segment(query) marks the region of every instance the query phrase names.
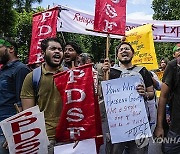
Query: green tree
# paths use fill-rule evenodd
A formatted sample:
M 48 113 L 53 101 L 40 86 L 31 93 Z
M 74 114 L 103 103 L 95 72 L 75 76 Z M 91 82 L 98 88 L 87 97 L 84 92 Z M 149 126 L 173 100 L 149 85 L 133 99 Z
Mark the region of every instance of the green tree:
M 16 22 L 16 16 L 17 18 L 15 10 L 13 10 L 13 5 L 12 0 L 1 0 L 0 3 L 0 34 L 4 36 L 9 36 L 13 34 L 13 27 L 15 26 Z
M 180 5 L 179 0 L 153 0 L 152 5 L 152 9 L 154 10 L 153 19 L 160 20 L 180 20 L 180 13 L 179 9 Z
M 32 11 L 32 4 L 37 2 L 40 3 L 43 1 L 41 0 L 13 0 L 13 2 L 17 11 L 20 12 L 22 12 L 23 8 L 24 9 L 28 12 Z
M 152 3 L 152 9 L 154 10 L 153 19 L 156 20 L 180 20 L 180 13 L 179 9 L 180 5 L 179 0 L 153 0 Z M 159 60 L 163 57 L 166 57 L 170 59 L 170 60 L 174 57 L 172 56 L 173 54 L 172 49 L 176 43 L 155 43 L 155 47 L 158 60 Z

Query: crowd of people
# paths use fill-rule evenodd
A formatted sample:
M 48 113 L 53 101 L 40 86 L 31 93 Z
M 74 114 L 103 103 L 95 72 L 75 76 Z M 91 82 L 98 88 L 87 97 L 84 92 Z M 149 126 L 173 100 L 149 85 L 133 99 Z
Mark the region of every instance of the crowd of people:
M 92 63 L 93 70 L 98 72 L 99 85 L 105 78 L 108 73 L 108 80 L 124 77 L 133 72 L 136 72 L 141 77 L 143 82 L 135 87 L 137 91 L 144 99 L 146 110 L 151 128 L 154 133 L 154 137 L 162 138 L 167 137 L 174 138 L 178 141 L 180 137 L 180 124 L 178 121 L 180 117 L 179 91 L 180 81 L 179 79 L 180 75 L 180 44 L 177 44 L 173 49 L 173 53 L 174 59 L 169 62 L 167 58 L 162 58 L 160 61 L 160 66 L 158 70 L 154 71 L 149 71 L 144 67 L 136 66 L 131 63 L 135 52 L 132 46 L 123 39 L 117 47 L 117 58 L 120 64 L 115 64 L 115 60 L 101 59 L 101 63 L 95 64 L 93 56 L 87 53 L 83 53 L 79 45 L 74 42 L 68 42 L 64 45 L 56 38 L 46 38 L 41 43 L 41 48 L 44 59 L 43 63 L 29 68 L 29 67 L 19 61 L 18 56 L 17 46 L 15 42 L 9 38 L 0 38 L 0 64 L 4 65 L 0 69 L 0 121 L 1 121 L 17 113 L 14 104 L 19 106 L 20 111 L 25 110 L 38 104 L 40 111 L 44 111 L 46 130 L 50 143 L 48 147 L 48 153 L 53 154 L 56 143 L 55 135 L 56 127 L 58 123 L 61 112 L 63 109 L 61 97 L 54 82 L 53 75 L 60 72 L 75 68 L 81 65 Z M 99 105 L 101 113 L 104 143 L 101 147 L 99 153 L 104 154 L 119 154 L 123 153 L 136 154 L 144 154 L 148 153 L 148 143 L 146 146 L 139 148 L 136 144 L 135 140 L 120 143 L 112 144 L 108 127 L 106 112 L 100 85 L 99 87 Z M 180 153 L 180 143 L 166 143 L 162 145 L 162 152 L 169 154 Z M 4 145 L 6 139 L 5 138 L 1 129 L 0 130 L 0 154 L 9 154 L 8 149 Z M 157 71 L 164 71 L 162 82 L 158 79 L 156 74 Z M 34 76 L 36 76 L 37 70 L 40 71 L 38 79 L 38 87 L 34 85 Z M 156 89 L 162 92 L 158 99 L 156 95 Z M 168 123 L 166 117 L 168 111 L 169 116 Z

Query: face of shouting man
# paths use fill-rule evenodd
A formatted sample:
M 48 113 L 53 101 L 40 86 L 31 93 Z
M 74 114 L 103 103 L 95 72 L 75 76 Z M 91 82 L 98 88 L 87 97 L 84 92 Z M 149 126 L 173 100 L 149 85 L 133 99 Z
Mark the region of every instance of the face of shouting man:
M 53 68 L 56 67 L 60 66 L 61 63 L 63 58 L 63 50 L 61 44 L 58 42 L 53 41 L 49 41 L 48 43 L 48 47 L 47 47 L 45 52 L 44 54 L 44 58 L 46 62 L 49 66 Z
M 65 47 L 64 54 L 64 60 L 66 64 L 71 64 L 73 60 L 75 62 L 77 59 L 78 54 L 77 53 L 75 49 L 70 45 L 66 45 Z
M 119 47 L 118 51 L 118 55 L 117 55 L 119 60 L 121 63 L 121 64 L 125 65 L 131 63 L 134 53 L 131 48 L 128 44 L 123 44 Z

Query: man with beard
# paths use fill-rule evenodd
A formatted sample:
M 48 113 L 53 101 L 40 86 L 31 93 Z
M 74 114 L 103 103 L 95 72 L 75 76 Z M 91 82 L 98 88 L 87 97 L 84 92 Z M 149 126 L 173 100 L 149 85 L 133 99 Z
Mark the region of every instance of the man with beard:
M 72 69 L 70 68 L 74 67 L 78 66 L 78 57 L 82 52 L 81 48 L 74 42 L 67 42 L 65 46 L 64 53 L 64 66 L 68 68 L 68 69 Z
M 4 65 L 3 66 L 0 70 L 0 121 L 1 121 L 17 113 L 14 104 L 17 104 L 21 109 L 20 93 L 23 82 L 25 77 L 29 72 L 29 70 L 27 66 L 19 61 L 17 57 L 18 52 L 16 43 L 9 38 L 0 38 L 0 64 Z M 0 129 L 0 154 L 4 154 L 9 153 L 6 149 L 2 147 L 2 146 L 5 141 L 1 128 Z
M 53 79 L 53 75 L 59 72 L 63 71 L 63 69 L 61 66 L 62 61 L 63 57 L 63 49 L 60 42 L 57 38 L 46 38 L 48 39 L 44 39 L 41 43 L 41 47 L 42 53 L 44 57 L 45 62 L 42 64 L 41 69 L 41 76 L 37 93 L 38 98 L 36 100 L 35 96 L 36 97 L 34 92 L 32 78 L 33 73 L 32 72 L 27 75 L 24 81 L 21 93 L 21 97 L 23 110 L 35 106 L 37 103 L 38 107 L 39 105 L 40 111 L 44 111 L 46 130 L 50 143 L 49 148 L 48 146 L 49 153 L 53 153 L 53 149 L 55 142 L 55 131 L 59 118 L 62 109 L 62 105 L 61 98 Z M 36 102 L 34 101 L 37 100 Z
M 132 65 L 132 59 L 134 55 L 134 50 L 130 44 L 124 41 L 117 46 L 117 56 L 121 64 L 120 63 L 120 67 L 110 68 L 110 64 L 108 60 L 106 61 L 105 59 L 104 65 L 102 69 L 106 72 L 110 70 L 109 74 L 109 78 L 112 79 L 118 78 L 123 76 L 123 71 L 120 70 L 126 70 L 126 73 L 130 73 L 130 72 L 135 70 L 138 66 Z M 142 67 L 138 72 L 142 77 L 144 81 L 144 84 L 141 84 L 137 85 L 136 89 L 139 94 L 144 97 L 145 100 L 149 100 L 153 99 L 154 95 L 153 84 L 152 79 L 149 72 L 148 71 L 145 67 Z M 147 146 L 141 148 L 136 145 L 135 140 L 131 140 L 133 141 L 130 141 L 119 143 L 114 144 L 110 146 L 110 152 L 108 153 L 115 154 L 121 154 L 127 148 L 128 153 L 138 154 L 142 154 L 147 153 Z

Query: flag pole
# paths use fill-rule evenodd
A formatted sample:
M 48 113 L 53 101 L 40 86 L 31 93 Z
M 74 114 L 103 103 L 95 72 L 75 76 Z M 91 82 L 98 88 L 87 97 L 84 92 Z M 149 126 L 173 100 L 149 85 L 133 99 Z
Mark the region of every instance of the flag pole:
M 107 34 L 106 43 L 106 59 L 109 60 L 109 52 L 110 40 L 109 42 L 110 38 L 110 36 L 111 35 Z M 105 80 L 108 80 L 109 78 L 109 71 L 106 71 L 105 76 Z

